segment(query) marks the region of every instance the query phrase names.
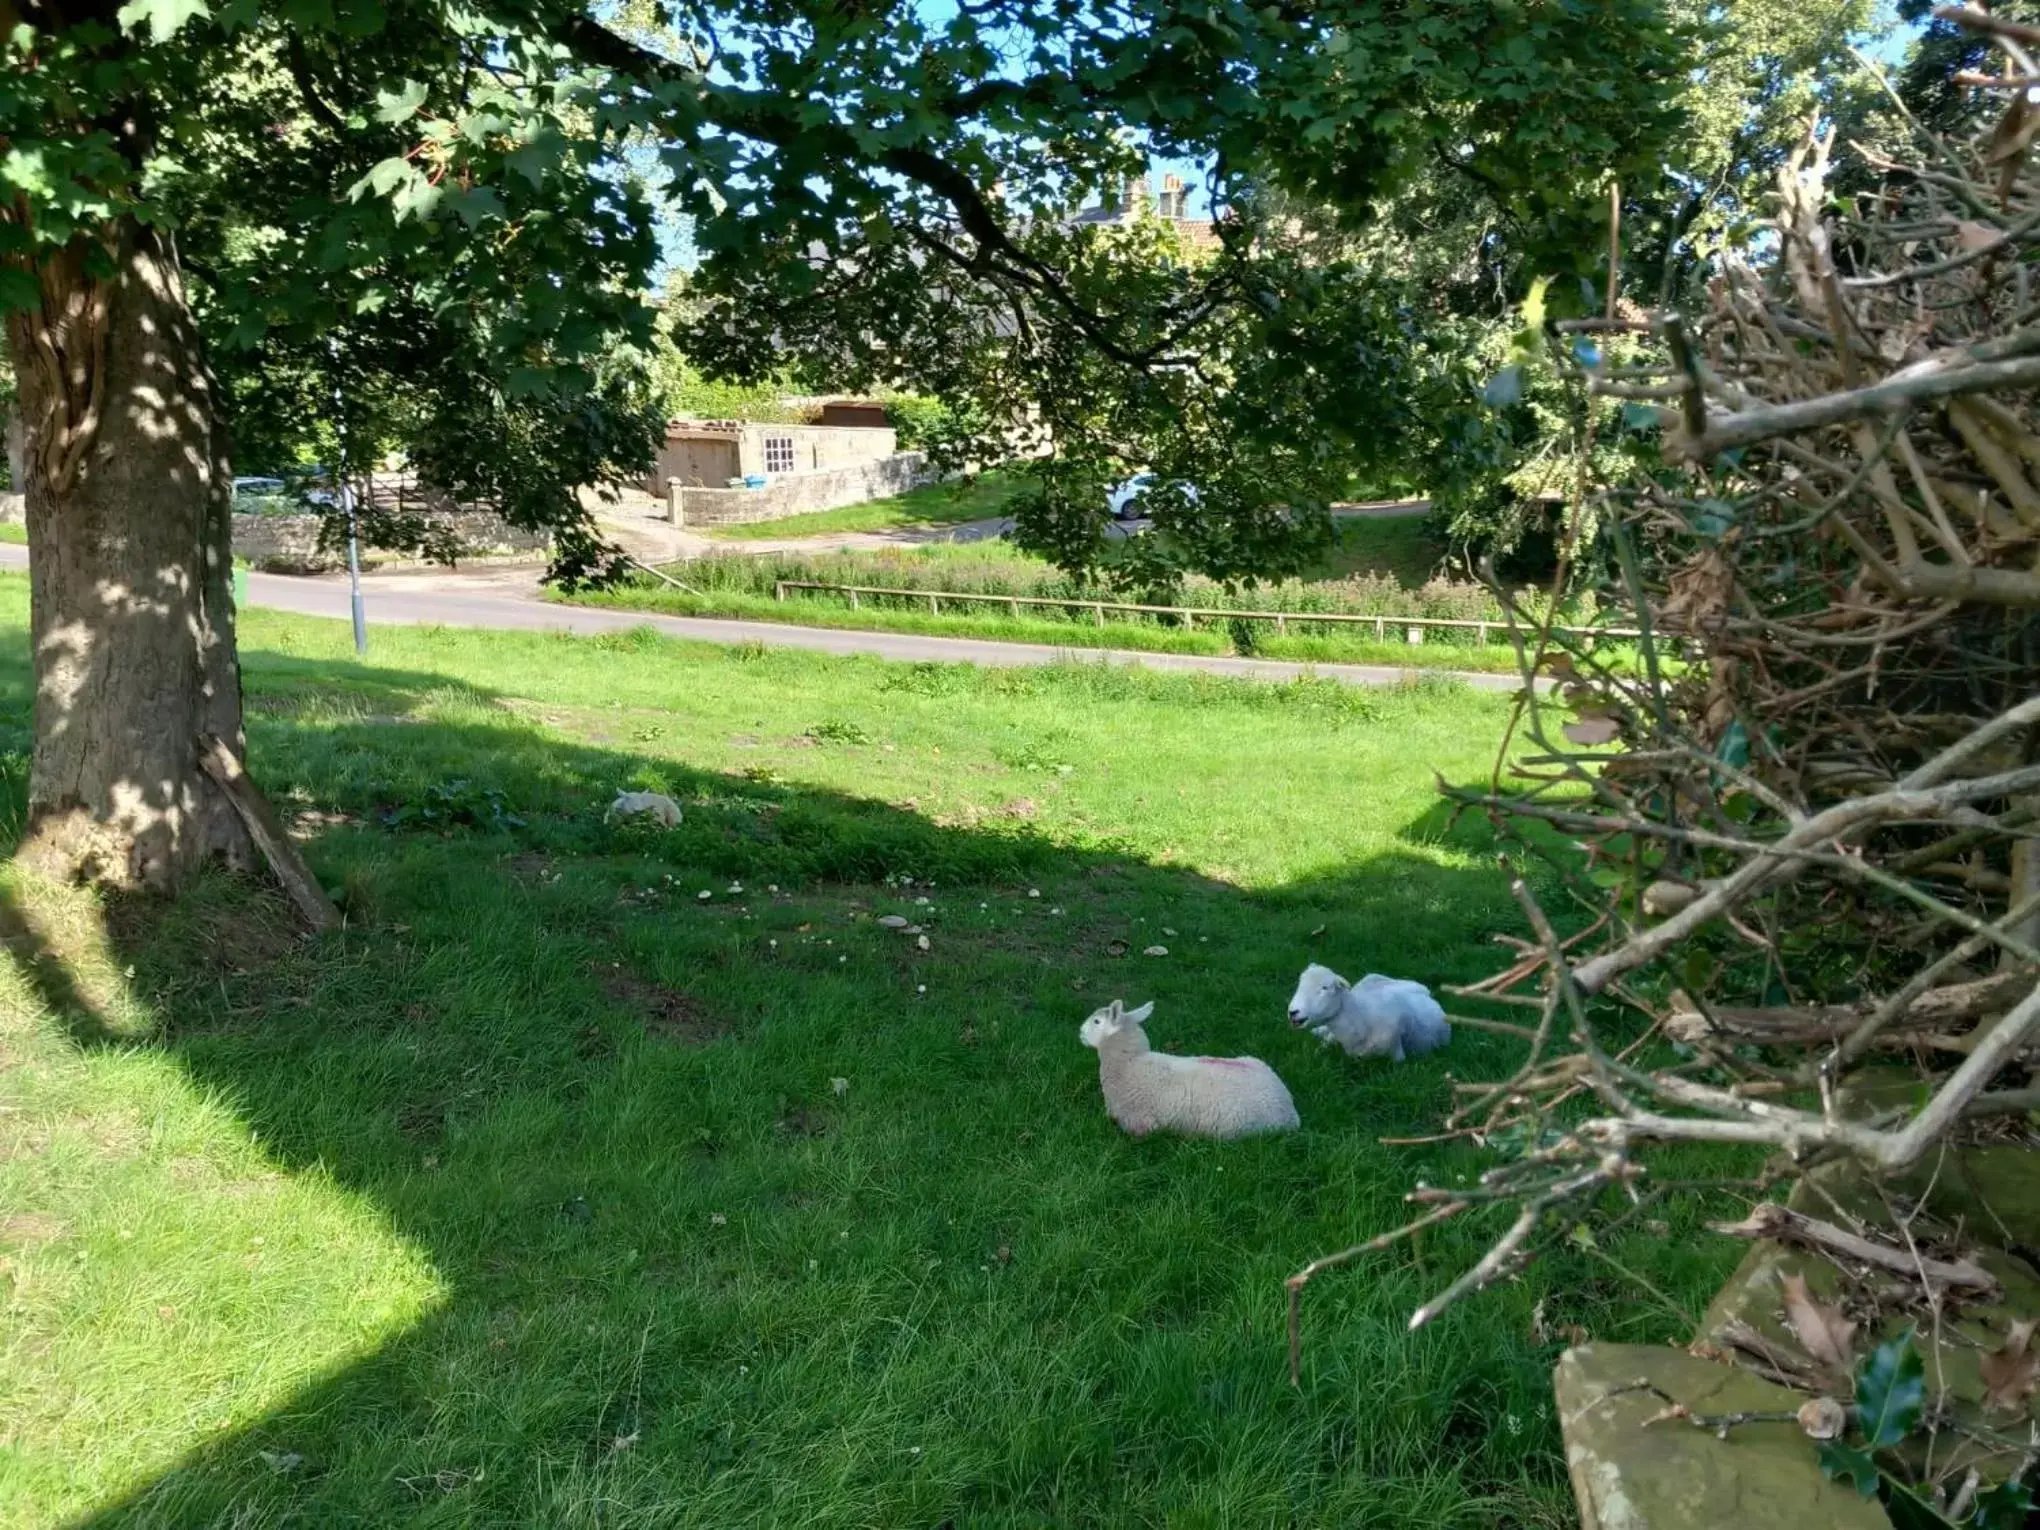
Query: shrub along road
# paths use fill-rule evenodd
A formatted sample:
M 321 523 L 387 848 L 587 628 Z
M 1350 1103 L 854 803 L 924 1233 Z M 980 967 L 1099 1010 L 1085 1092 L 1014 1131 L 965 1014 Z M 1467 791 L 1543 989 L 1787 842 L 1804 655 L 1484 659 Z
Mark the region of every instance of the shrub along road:
M 1059 647 L 978 639 L 806 627 L 745 620 L 680 617 L 557 605 L 536 598 L 530 570 L 498 568 L 470 572 L 410 571 L 368 575 L 363 578 L 369 625 L 438 626 L 572 632 L 584 636 L 646 627 L 674 637 L 734 645 L 753 644 L 842 655 L 859 654 L 910 662 L 961 662 L 998 667 L 1041 665 L 1079 660 L 1138 665 L 1160 671 L 1199 672 L 1284 682 L 1308 675 L 1364 686 L 1401 685 L 1425 678 L 1453 679 L 1482 690 L 1511 692 L 1520 686 L 1516 676 L 1361 664 L 1313 664 L 1232 657 Z M 345 619 L 349 613 L 348 583 L 340 576 L 298 577 L 250 573 L 247 586 L 250 604 L 297 614 Z M 0 568 L 27 568 L 27 548 L 0 544 Z

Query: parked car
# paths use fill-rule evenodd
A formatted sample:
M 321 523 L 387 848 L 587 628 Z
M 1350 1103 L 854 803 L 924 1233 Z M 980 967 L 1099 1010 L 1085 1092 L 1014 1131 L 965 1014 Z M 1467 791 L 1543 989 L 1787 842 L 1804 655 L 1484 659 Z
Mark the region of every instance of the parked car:
M 264 476 L 237 476 L 233 481 L 233 492 L 237 495 L 266 496 L 283 494 L 286 490 L 285 481 L 280 478 Z
M 1145 493 L 1159 483 L 1153 473 L 1144 471 L 1132 476 L 1109 494 L 1107 500 L 1108 513 L 1117 522 L 1126 523 L 1147 520 L 1140 507 Z M 1196 485 L 1185 482 L 1178 485 L 1184 497 L 1192 504 L 1198 503 Z

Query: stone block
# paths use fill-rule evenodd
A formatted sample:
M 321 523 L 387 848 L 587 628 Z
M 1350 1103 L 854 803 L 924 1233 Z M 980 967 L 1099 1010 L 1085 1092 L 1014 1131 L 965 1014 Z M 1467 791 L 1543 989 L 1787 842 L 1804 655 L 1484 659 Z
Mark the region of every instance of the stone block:
M 1725 1439 L 1681 1419 L 1645 1424 L 1666 1405 L 1650 1392 L 1621 1390 L 1644 1380 L 1696 1413 L 1794 1412 L 1805 1397 L 1740 1370 L 1670 1348 L 1596 1343 L 1567 1349 L 1555 1369 L 1554 1386 L 1569 1469 L 1585 1530 L 1877 1530 L 1890 1530 L 1881 1504 L 1822 1476 L 1814 1443 L 1792 1422 L 1739 1425 Z

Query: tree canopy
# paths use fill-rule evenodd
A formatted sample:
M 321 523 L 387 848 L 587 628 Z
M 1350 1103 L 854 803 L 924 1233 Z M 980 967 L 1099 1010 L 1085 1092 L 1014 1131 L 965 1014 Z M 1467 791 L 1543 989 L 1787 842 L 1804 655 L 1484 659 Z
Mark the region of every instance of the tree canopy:
M 1474 5 L 1077 4 L 995 0 L 942 14 L 921 4 L 638 6 L 384 4 L 384 0 L 132 0 L 125 4 L 3 1 L 16 68 L 0 86 L 1 179 L 17 209 L 0 223 L 0 303 L 32 303 L 34 263 L 125 216 L 175 230 L 199 315 L 230 389 L 238 439 L 268 457 L 306 444 L 335 380 L 344 383 L 357 440 L 402 433 L 449 486 L 502 499 L 513 518 L 559 530 L 563 574 L 594 568 L 598 548 L 574 488 L 624 478 L 648 456 L 655 412 L 634 353 L 650 340 L 654 194 L 694 221 L 702 291 L 726 321 L 720 368 L 778 368 L 803 302 L 856 311 L 864 334 L 832 337 L 835 359 L 880 345 L 897 380 L 933 380 L 932 333 L 968 350 L 960 307 L 1028 336 L 990 392 L 1017 397 L 1014 368 L 1051 368 L 1066 397 L 1043 410 L 1074 449 L 1088 439 L 1068 406 L 1079 387 L 1111 402 L 1117 455 L 1146 449 L 1132 414 L 1262 410 L 1206 440 L 1213 459 L 1259 443 L 1252 483 L 1215 484 L 1201 519 L 1229 524 L 1176 550 L 1218 573 L 1282 561 L 1272 507 L 1323 501 L 1307 419 L 1354 403 L 1334 396 L 1387 358 L 1385 290 L 1264 256 L 1252 230 L 1254 197 L 1269 190 L 1358 213 L 1429 175 L 1465 177 L 1557 252 L 1575 251 L 1592 179 L 1650 168 L 1676 125 L 1674 91 L 1693 33 L 1649 1 L 1504 0 Z M 1212 198 L 1238 225 L 1211 272 L 1133 275 L 1067 228 L 1067 213 L 1154 153 L 1208 162 Z M 1253 402 L 1271 367 L 1314 380 L 1279 406 Z M 1076 517 L 1040 519 L 1043 544 L 1081 556 Z M 933 290 L 932 307 L 895 294 L 861 308 L 885 282 Z M 1378 434 L 1392 422 L 1372 411 L 1352 424 Z M 1209 352 L 1201 377 L 1175 363 Z

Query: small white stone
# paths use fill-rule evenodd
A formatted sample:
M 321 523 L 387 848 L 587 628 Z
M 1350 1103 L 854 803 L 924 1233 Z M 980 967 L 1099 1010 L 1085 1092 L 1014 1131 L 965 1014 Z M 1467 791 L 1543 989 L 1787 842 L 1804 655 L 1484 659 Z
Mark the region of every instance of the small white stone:
M 1040 893 L 1038 888 L 1030 888 L 1028 895 L 1029 898 L 1040 898 Z
M 916 944 L 919 950 L 926 951 L 930 949 L 930 941 L 925 934 L 917 937 Z
M 1164 957 L 1169 954 L 1166 946 L 1158 944 L 1146 947 L 1143 954 L 1150 957 Z
M 1162 927 L 1162 934 L 1174 937 L 1177 933 L 1175 929 L 1166 926 Z
M 888 914 L 878 918 L 877 923 L 884 928 L 893 929 L 906 929 L 911 921 L 903 916 L 895 914 Z
M 923 907 L 928 907 L 932 901 L 928 898 L 924 896 L 916 899 L 916 906 Z
M 711 899 L 713 895 L 711 889 L 702 889 L 697 894 L 697 899 L 701 901 L 706 901 Z
M 927 991 L 926 984 L 921 985 L 917 985 L 917 994 L 925 995 Z

